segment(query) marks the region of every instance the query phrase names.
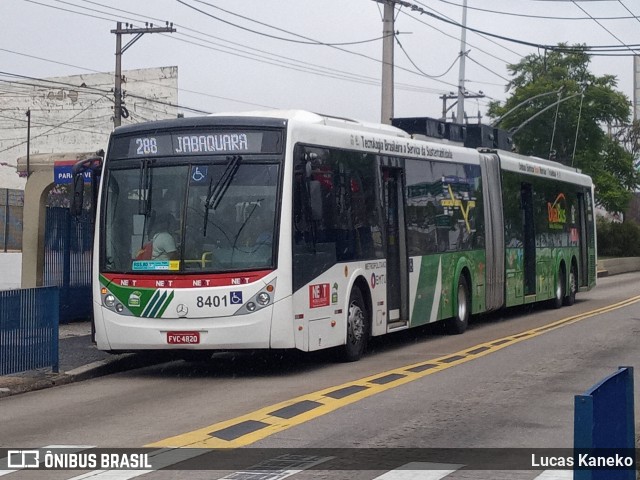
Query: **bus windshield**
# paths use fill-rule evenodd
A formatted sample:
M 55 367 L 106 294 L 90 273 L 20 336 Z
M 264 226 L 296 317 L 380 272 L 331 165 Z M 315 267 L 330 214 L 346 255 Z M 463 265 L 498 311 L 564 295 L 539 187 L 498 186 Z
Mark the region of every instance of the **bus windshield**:
M 166 162 L 145 159 L 133 166 L 129 161 L 126 168 L 115 167 L 107 169 L 106 188 L 105 225 L 102 242 L 101 270 L 106 272 L 135 273 L 155 272 L 184 273 L 242 271 L 275 268 L 274 251 L 279 164 L 244 160 L 239 156 L 228 156 L 205 162 L 192 163 L 187 159 L 176 158 Z

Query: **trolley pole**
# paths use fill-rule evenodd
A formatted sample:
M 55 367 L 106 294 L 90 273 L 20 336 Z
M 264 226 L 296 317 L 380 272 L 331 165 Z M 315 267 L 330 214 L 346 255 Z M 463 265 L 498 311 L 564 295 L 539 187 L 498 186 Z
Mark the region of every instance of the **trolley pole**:
M 121 64 L 122 54 L 145 33 L 172 33 L 176 31 L 172 23 L 167 22 L 166 27 L 154 27 L 153 24 L 148 25 L 143 28 L 133 28 L 129 23 L 126 28 L 122 29 L 122 22 L 117 22 L 117 28 L 109 32 L 116 34 L 116 50 L 115 54 L 116 60 L 115 70 L 114 101 L 114 127 L 120 126 L 122 117 L 128 117 L 128 112 L 124 116 L 122 112 L 127 110 L 123 108 L 122 80 Z M 122 34 L 135 34 L 135 37 L 122 48 Z
M 384 1 L 383 28 L 383 48 L 382 71 L 382 86 L 381 109 L 381 123 L 386 124 L 390 124 L 394 113 L 394 19 L 394 10 L 395 2 L 391 0 Z

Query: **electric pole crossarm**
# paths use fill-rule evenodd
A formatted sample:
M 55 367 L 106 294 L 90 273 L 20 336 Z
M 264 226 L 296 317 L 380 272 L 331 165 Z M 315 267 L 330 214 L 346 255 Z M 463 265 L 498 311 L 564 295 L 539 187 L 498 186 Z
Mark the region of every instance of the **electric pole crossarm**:
M 123 53 L 146 33 L 172 33 L 176 31 L 172 23 L 167 23 L 166 27 L 153 27 L 153 25 L 142 28 L 122 28 L 122 23 L 117 21 L 117 27 L 109 32 L 116 34 L 116 47 L 115 58 L 116 56 L 114 95 L 114 127 L 120 127 L 123 109 L 122 104 L 122 84 L 121 61 Z M 122 34 L 132 34 L 137 35 L 123 47 L 122 44 Z

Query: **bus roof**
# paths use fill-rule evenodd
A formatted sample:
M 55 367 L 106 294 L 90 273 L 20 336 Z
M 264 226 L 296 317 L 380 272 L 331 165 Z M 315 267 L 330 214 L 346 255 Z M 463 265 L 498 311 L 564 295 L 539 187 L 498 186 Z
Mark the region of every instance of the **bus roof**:
M 369 122 L 348 118 L 316 113 L 303 110 L 268 110 L 266 111 L 252 111 L 236 113 L 217 113 L 209 115 L 216 117 L 220 116 L 227 117 L 232 116 L 236 117 L 275 118 L 309 124 L 319 124 L 352 130 L 376 132 L 399 137 L 412 138 L 409 134 L 403 130 L 392 126 L 373 122 Z

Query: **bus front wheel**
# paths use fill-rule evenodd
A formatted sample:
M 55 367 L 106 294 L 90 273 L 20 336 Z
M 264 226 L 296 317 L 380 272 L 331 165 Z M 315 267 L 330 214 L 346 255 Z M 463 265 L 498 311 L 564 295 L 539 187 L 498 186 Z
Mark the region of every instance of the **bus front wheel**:
M 368 340 L 369 332 L 369 324 L 367 311 L 362 293 L 358 287 L 354 287 L 350 295 L 347 316 L 347 328 L 346 343 L 342 346 L 341 357 L 343 361 L 350 362 L 359 360 L 364 352 Z
M 471 310 L 471 300 L 470 291 L 466 277 L 464 275 L 460 275 L 457 288 L 457 307 L 455 316 L 446 321 L 446 328 L 449 334 L 461 334 L 465 332 L 467 328 Z

